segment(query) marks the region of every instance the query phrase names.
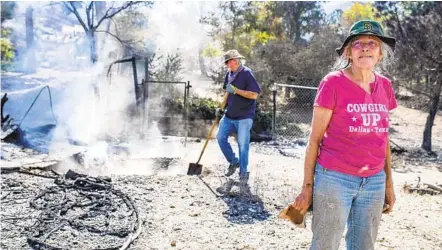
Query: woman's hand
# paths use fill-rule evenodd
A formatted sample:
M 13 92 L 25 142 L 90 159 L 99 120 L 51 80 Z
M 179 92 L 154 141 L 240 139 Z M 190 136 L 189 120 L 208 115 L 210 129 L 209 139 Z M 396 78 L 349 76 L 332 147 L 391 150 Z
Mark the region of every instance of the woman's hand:
M 383 213 L 390 213 L 392 210 L 396 200 L 395 195 L 395 193 L 393 185 L 391 184 L 392 185 L 387 185 L 385 191 L 385 199 Z
M 312 203 L 312 199 L 313 199 L 312 195 L 313 193 L 312 186 L 308 186 L 310 187 L 303 187 L 301 193 L 296 197 L 295 201 L 292 205 L 293 207 L 299 211 L 300 211 L 300 213 L 304 215 L 305 214 Z

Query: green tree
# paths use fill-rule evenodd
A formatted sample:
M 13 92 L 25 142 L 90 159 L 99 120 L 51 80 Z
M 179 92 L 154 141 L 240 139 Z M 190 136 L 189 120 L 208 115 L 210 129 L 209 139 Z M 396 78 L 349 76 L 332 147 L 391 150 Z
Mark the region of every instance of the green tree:
M 148 36 L 147 31 L 148 23 L 148 19 L 145 14 L 137 9 L 133 8 L 134 9 L 129 9 L 119 15 L 113 19 L 115 33 L 105 32 L 112 35 L 116 39 L 129 51 L 133 54 L 142 55 L 147 55 L 150 49 L 146 44 L 146 40 Z
M 300 42 L 303 36 L 318 29 L 322 23 L 324 19 L 325 15 L 321 6 L 321 3 L 317 1 L 289 1 L 285 2 L 276 2 L 275 10 L 278 16 L 281 16 L 283 19 L 283 24 L 285 33 L 287 38 L 292 40 L 296 42 Z
M 384 17 L 380 15 L 379 14 L 377 8 L 372 4 L 374 3 L 366 2 L 363 3 L 355 2 L 350 8 L 344 11 L 342 17 L 345 24 L 349 26 L 353 24 L 355 22 L 361 20 L 368 19 L 377 21 L 381 23 L 384 21 Z
M 0 41 L 1 51 L 1 59 L 2 69 L 5 69 L 13 60 L 15 56 L 13 43 L 10 41 L 9 36 L 12 32 L 13 31 L 9 28 L 4 27 L 4 22 L 13 18 L 15 12 L 16 6 L 16 2 L 10 2 L 12 1 L 4 2 L 2 0 L 1 5 L 1 37 Z
M 17 5 L 16 2 L 10 1 L 2 1 L 1 4 L 1 23 L 3 24 L 4 21 L 8 20 L 13 18 L 15 11 Z
M 5 38 L 1 38 L 1 58 L 2 64 L 5 62 L 10 62 L 14 57 L 14 48 L 12 44 L 9 40 Z
M 183 59 L 181 54 L 178 50 L 176 53 L 167 54 L 166 59 L 162 56 L 155 57 L 156 55 L 152 56 L 150 64 L 151 68 L 152 75 L 151 79 L 155 81 L 160 81 L 160 83 L 149 84 L 149 92 L 153 98 L 164 98 L 167 100 L 172 101 L 177 98 L 181 98 L 183 94 L 182 89 L 182 85 L 178 87 L 177 85 L 169 82 L 180 82 L 184 79 L 182 78 L 183 68 Z
M 182 81 L 182 76 L 181 76 L 183 68 L 182 66 L 183 60 L 181 55 L 178 50 L 178 52 L 177 52 L 173 54 L 168 54 L 165 60 L 162 60 L 162 57 L 159 57 L 158 60 L 160 62 L 157 68 L 153 74 L 156 81 L 171 81 L 173 82 Z
M 282 27 L 282 18 L 276 15 L 276 5 L 272 2 L 223 2 L 219 4 L 219 15 L 212 13 L 201 18 L 201 22 L 208 25 L 212 29 L 209 33 L 213 38 L 221 43 L 223 50 L 238 49 L 240 53 L 250 58 L 252 50 L 255 46 L 265 44 L 272 40 L 282 39 L 284 35 Z M 208 48 L 213 48 L 213 46 L 208 46 Z M 206 51 L 202 54 L 208 54 Z
M 221 44 L 221 48 L 218 48 L 212 44 L 207 45 L 201 53 L 202 56 L 208 58 L 221 56 L 223 51 L 233 49 L 237 49 L 240 53 L 246 57 L 247 61 L 254 60 L 253 48 L 264 45 L 272 41 L 283 39 L 285 34 L 283 31 L 282 17 L 278 16 L 276 12 L 276 4 L 273 2 L 221 2 L 218 7 L 220 11 L 215 13 L 210 13 L 206 16 L 202 17 L 200 21 L 205 24 L 210 28 L 209 34 L 215 42 Z M 223 65 L 218 64 L 207 70 L 210 77 L 218 84 L 223 82 L 225 74 L 225 70 Z

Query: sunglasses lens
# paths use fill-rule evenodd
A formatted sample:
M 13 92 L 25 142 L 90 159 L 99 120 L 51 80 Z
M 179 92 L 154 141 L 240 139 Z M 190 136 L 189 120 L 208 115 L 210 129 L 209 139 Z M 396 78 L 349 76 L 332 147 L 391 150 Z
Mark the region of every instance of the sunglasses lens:
M 378 43 L 374 41 L 370 41 L 368 44 L 368 47 L 371 49 L 376 49 L 378 47 Z
M 357 41 L 355 41 L 354 43 L 353 41 L 352 47 L 355 49 L 361 49 L 362 47 L 362 46 L 361 42 Z
M 373 41 L 369 41 L 368 43 L 363 43 L 359 41 L 356 41 L 352 43 L 352 48 L 360 50 L 361 49 L 367 45 L 370 50 L 371 48 L 371 50 L 375 49 L 379 46 L 377 42 Z

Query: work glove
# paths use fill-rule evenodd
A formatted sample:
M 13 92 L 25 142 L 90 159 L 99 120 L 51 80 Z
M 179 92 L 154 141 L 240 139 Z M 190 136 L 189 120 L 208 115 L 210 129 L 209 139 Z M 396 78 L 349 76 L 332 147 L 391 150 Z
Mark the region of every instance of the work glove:
M 219 118 L 223 116 L 224 112 L 222 109 L 218 108 L 215 110 L 215 116 Z
M 291 221 L 295 226 L 301 228 L 305 228 L 306 226 L 305 218 L 305 214 L 301 214 L 300 211 L 299 211 L 292 206 L 290 204 L 289 206 L 285 208 L 280 212 L 279 217 L 282 219 L 287 219 Z
M 233 94 L 236 94 L 237 90 L 237 88 L 231 84 L 227 84 L 226 87 L 226 92 Z

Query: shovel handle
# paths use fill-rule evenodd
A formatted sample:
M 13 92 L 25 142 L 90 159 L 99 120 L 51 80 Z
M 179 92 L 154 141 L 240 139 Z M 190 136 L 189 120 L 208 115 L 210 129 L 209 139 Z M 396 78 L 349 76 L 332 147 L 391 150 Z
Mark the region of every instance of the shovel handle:
M 200 164 L 199 163 L 205 150 L 211 135 L 212 134 L 214 129 L 219 122 L 220 118 L 218 117 L 216 117 L 216 118 L 210 129 L 208 134 L 204 145 L 198 160 L 196 164 Z M 226 94 L 224 97 L 223 101 L 220 106 L 221 109 L 223 110 L 225 107 L 227 103 L 227 98 L 228 100 L 229 93 L 226 93 Z

